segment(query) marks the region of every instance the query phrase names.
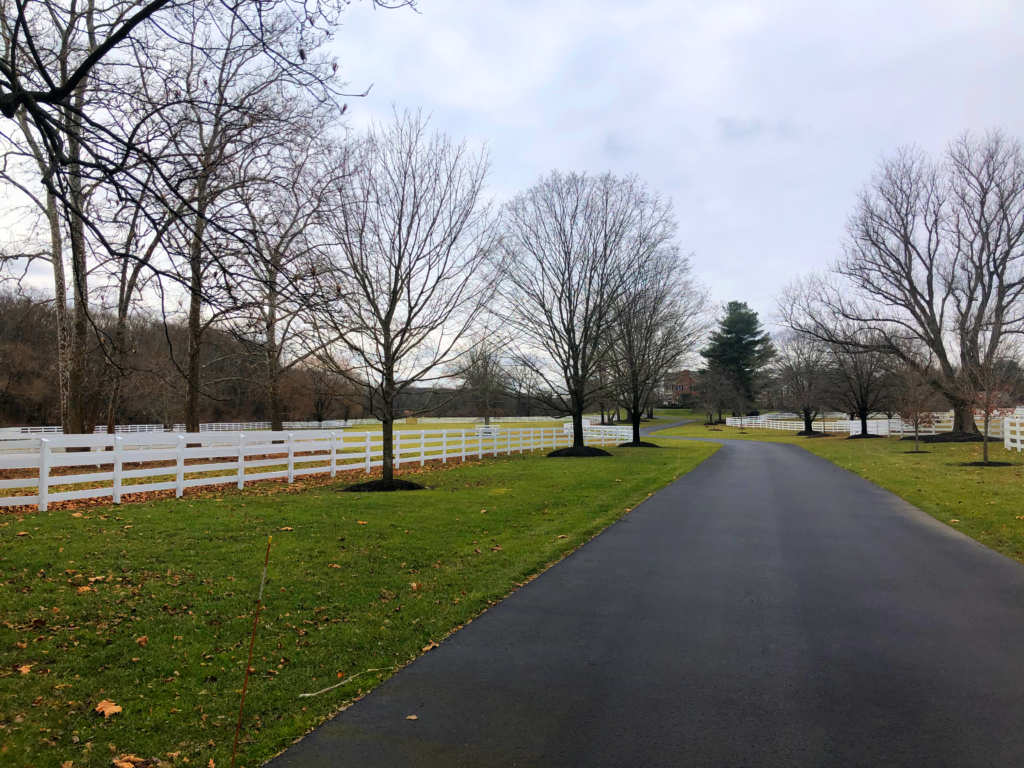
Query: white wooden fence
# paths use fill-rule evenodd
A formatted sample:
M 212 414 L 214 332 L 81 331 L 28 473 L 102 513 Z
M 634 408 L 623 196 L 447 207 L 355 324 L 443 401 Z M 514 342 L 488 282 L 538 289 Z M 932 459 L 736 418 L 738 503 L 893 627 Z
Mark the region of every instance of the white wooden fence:
M 798 432 L 804 429 L 803 419 L 782 419 L 758 417 L 727 417 L 726 425 L 752 429 L 766 429 Z M 902 437 L 914 435 L 914 428 L 900 419 L 868 419 L 868 434 Z M 830 433 L 846 433 L 858 436 L 861 432 L 861 420 L 836 419 L 832 420 L 818 420 L 813 422 L 815 431 Z M 931 424 L 919 427 L 919 434 L 926 435 L 937 434 L 951 431 L 953 426 L 953 417 L 952 412 L 933 414 Z M 1004 439 L 1004 419 L 994 418 L 989 423 L 989 437 L 997 439 Z M 984 430 L 984 420 L 980 417 L 975 417 L 975 422 L 979 430 Z
M 282 422 L 283 431 L 341 429 L 356 426 L 378 426 L 382 423 L 377 419 L 362 419 L 292 422 Z M 267 431 L 272 429 L 271 422 L 235 422 L 231 423 L 200 423 L 200 432 L 212 432 Z M 481 417 L 421 417 L 408 419 L 395 419 L 395 424 L 475 424 L 484 422 Z M 161 432 L 187 433 L 186 425 L 174 424 L 169 431 L 163 424 L 115 425 L 114 434 Z M 63 434 L 61 426 L 27 426 L 0 428 L 0 439 L 14 435 L 31 434 Z M 571 417 L 536 416 L 524 417 L 493 417 L 489 420 L 494 424 L 532 422 L 545 423 L 571 421 Z M 94 434 L 107 434 L 107 425 L 95 425 Z M 596 423 L 598 416 L 584 418 L 584 423 Z
M 1003 435 L 1004 447 L 1008 450 L 1015 450 L 1019 452 L 1024 448 L 1024 416 L 1016 415 L 1004 419 L 1002 424 L 1003 428 Z
M 382 434 L 318 430 L 301 432 L 215 433 L 176 435 L 165 433 L 31 437 L 5 442 L 0 464 L 0 506 L 36 505 L 43 512 L 51 502 L 107 497 L 119 505 L 123 494 L 172 490 L 181 498 L 185 488 L 212 485 L 235 484 L 241 490 L 247 482 L 285 477 L 290 484 L 297 476 L 356 470 L 368 472 L 382 464 Z M 550 449 L 572 445 L 572 431 L 558 428 L 534 428 L 479 432 L 475 430 L 403 430 L 394 432 L 394 458 L 396 468 L 412 463 L 422 465 L 428 460 L 448 461 Z M 590 445 L 607 445 L 632 439 L 629 427 L 591 427 L 584 430 L 584 442 Z

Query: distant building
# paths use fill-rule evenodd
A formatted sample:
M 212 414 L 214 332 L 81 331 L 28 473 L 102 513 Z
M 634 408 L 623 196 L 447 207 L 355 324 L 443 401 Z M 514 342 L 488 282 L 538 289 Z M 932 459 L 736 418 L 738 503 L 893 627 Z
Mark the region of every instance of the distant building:
M 664 381 L 663 388 L 667 402 L 682 403 L 688 403 L 698 391 L 698 381 L 696 376 L 689 368 L 678 372 L 670 373 Z

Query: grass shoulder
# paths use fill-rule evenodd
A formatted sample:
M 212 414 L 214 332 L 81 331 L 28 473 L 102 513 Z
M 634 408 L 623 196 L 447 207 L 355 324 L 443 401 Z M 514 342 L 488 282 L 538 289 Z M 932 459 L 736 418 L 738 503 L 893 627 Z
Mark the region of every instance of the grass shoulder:
M 992 459 L 1011 464 L 1004 467 L 963 466 L 981 459 L 981 443 L 935 443 L 922 445 L 923 453 L 913 453 L 913 442 L 894 439 L 848 439 L 844 436 L 811 438 L 797 437 L 792 433 L 764 430 L 740 430 L 735 427 L 720 426 L 714 431 L 700 423 L 659 431 L 655 436 L 671 436 L 753 440 L 793 443 L 892 492 L 937 519 L 1007 556 L 1024 564 L 1024 455 L 1004 450 L 998 442 L 989 445 Z
M 679 443 L 663 450 L 612 449 L 613 459 L 551 459 L 534 454 L 467 463 L 456 468 L 408 473 L 429 490 L 388 494 L 338 493 L 344 482 L 296 493 L 274 482 L 214 496 L 65 512 L 0 517 L 0 672 L 0 725 L 3 729 L 4 765 L 109 766 L 114 755 L 130 754 L 169 761 L 174 752 L 194 765 L 228 764 L 267 536 L 274 537 L 238 764 L 255 767 L 355 699 L 623 515 L 655 491 L 710 456 L 716 445 Z M 101 700 L 113 700 L 123 711 L 106 719 L 93 710 Z M 313 698 L 298 697 L 339 685 Z

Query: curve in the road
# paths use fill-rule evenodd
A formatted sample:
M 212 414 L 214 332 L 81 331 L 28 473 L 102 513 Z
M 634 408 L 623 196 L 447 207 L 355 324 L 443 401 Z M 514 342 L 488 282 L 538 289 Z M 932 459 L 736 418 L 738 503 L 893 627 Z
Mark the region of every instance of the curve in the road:
M 273 761 L 272 766 L 797 766 L 1024 766 L 1024 568 L 930 518 L 886 491 L 792 445 L 724 440 L 722 448 L 697 468 L 645 502 L 606 532 L 495 607 Z

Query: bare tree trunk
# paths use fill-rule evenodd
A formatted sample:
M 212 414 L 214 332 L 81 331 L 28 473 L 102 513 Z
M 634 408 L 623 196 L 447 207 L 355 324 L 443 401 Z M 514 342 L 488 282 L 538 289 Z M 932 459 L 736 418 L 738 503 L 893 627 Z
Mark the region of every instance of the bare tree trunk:
M 953 403 L 953 409 L 954 413 L 952 430 L 958 432 L 977 433 L 978 430 L 974 420 L 973 408 L 969 404 L 957 403 Z
M 268 401 L 270 415 L 271 427 L 272 431 L 283 431 L 283 420 L 280 390 L 280 352 L 277 342 L 277 300 L 276 289 L 273 276 L 270 282 L 272 286 L 268 292 L 266 330 L 266 346 Z
M 584 447 L 583 420 L 582 408 L 578 407 L 574 407 L 572 415 L 573 431 L 573 447 Z
M 641 426 L 641 410 L 638 408 L 633 410 L 632 429 L 632 442 L 639 443 L 641 440 L 640 430 Z
M 66 289 L 66 277 L 64 268 L 62 235 L 54 196 L 48 192 L 46 213 L 50 230 L 52 255 L 51 259 L 54 277 L 55 306 L 57 323 L 58 373 L 61 424 L 63 432 L 71 434 L 70 407 L 71 388 L 70 381 L 72 340 L 70 334 L 70 325 Z
M 805 432 L 809 433 L 813 433 L 813 416 L 810 412 L 805 409 L 803 412 L 803 416 L 804 426 Z
M 195 227 L 190 244 L 189 262 L 190 274 L 189 296 L 190 298 L 187 322 L 188 343 L 185 375 L 186 381 L 184 416 L 186 432 L 195 433 L 200 432 L 199 409 L 200 371 L 200 354 L 203 331 L 202 326 L 202 261 L 203 239 L 205 228 L 205 184 L 201 180 L 197 197 L 201 202 L 197 211 Z
M 70 358 L 68 410 L 68 420 L 71 434 L 84 434 L 86 430 L 85 399 L 86 377 L 86 350 L 88 343 L 88 291 L 84 223 L 80 214 L 85 208 L 85 195 L 82 189 L 80 169 L 75 163 L 68 170 L 68 180 L 71 202 L 75 209 L 69 211 L 69 228 L 73 289 L 73 320 L 72 324 L 73 340 Z M 70 133 L 69 154 L 76 161 L 80 155 L 81 145 L 78 136 L 77 122 Z
M 919 425 L 916 420 L 914 426 L 915 448 L 915 452 L 919 452 Z
M 861 423 L 862 435 L 868 435 L 868 414 L 866 410 L 862 410 L 859 415 Z

